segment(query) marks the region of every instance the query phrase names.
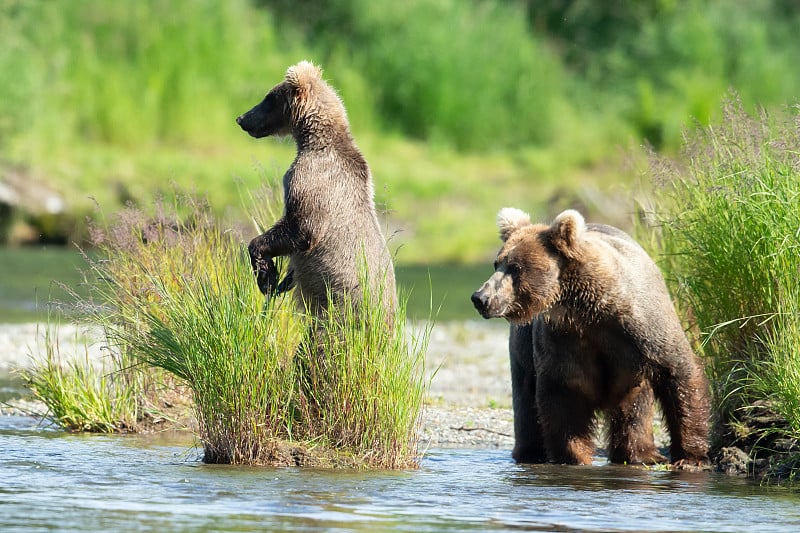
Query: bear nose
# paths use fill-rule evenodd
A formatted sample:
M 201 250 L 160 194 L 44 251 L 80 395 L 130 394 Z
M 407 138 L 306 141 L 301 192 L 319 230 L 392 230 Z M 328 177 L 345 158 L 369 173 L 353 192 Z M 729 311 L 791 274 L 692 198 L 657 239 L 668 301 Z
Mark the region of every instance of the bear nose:
M 487 304 L 487 298 L 485 294 L 480 290 L 473 292 L 471 299 L 474 306 L 479 313 L 484 314 Z
M 243 115 L 241 115 L 236 118 L 236 123 L 241 126 L 242 121 L 243 119 Z

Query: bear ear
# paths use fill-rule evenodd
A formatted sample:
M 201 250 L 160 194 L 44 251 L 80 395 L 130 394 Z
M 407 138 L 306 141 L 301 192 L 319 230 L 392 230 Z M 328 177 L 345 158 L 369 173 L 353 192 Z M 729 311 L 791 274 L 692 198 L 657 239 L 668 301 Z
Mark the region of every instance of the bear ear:
M 567 257 L 573 258 L 577 257 L 578 253 L 577 244 L 586 227 L 584 218 L 578 211 L 570 209 L 563 212 L 556 217 L 550 229 L 551 235 L 551 241 L 555 248 Z
M 505 242 L 513 232 L 522 227 L 530 225 L 530 216 L 526 213 L 516 208 L 507 207 L 500 210 L 497 216 L 497 223 L 500 233 L 501 240 Z
M 322 71 L 319 67 L 308 61 L 302 61 L 288 68 L 284 79 L 301 95 L 308 95 L 312 85 L 315 81 L 321 80 L 322 75 Z

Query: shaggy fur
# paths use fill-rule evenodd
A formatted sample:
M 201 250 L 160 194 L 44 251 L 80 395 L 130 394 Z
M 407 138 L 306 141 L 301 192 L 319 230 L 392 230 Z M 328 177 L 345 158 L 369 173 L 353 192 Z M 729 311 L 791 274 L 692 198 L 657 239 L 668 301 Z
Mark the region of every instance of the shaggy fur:
M 657 265 L 626 233 L 606 225 L 586 224 L 579 212 L 568 210 L 559 215 L 551 225 L 531 224 L 529 217 L 519 210 L 506 208 L 498 214 L 498 225 L 503 243 L 495 264 L 495 272 L 471 298 L 484 318 L 505 317 L 511 324 L 509 341 L 515 426 L 514 458 L 520 462 L 592 463 L 594 419 L 598 410 L 605 413 L 609 431 L 608 458 L 612 463 L 657 463 L 665 460 L 654 445 L 652 426 L 655 398 L 660 403 L 671 438 L 670 461 L 680 465 L 704 465 L 708 460 L 709 387 L 702 367 L 686 339 Z
M 289 68 L 283 82 L 271 89 L 262 102 L 236 119 L 237 123 L 252 136 L 258 138 L 273 135 L 292 135 L 297 145 L 297 155 L 283 179 L 285 213 L 270 229 L 250 242 L 249 251 L 259 287 L 265 295 L 297 286 L 301 299 L 320 317 L 327 308 L 327 290 L 331 291 L 335 302 L 346 296 L 359 303 L 362 297 L 358 272 L 364 261 L 373 295 L 379 295 L 391 321 L 395 311 L 395 282 L 391 258 L 376 215 L 372 177 L 367 162 L 354 143 L 343 104 L 334 90 L 322 78 L 321 70 L 306 60 Z M 279 286 L 272 258 L 286 255 L 290 257 L 289 275 Z

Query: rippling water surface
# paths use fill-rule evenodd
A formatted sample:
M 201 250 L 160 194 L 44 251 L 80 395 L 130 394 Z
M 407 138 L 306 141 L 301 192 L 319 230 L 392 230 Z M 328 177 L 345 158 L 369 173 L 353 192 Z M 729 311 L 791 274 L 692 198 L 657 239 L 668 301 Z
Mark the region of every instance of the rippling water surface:
M 188 436 L 109 436 L 68 434 L 39 426 L 34 418 L 0 416 L 0 531 L 231 531 L 285 530 L 308 531 L 521 531 L 638 531 L 795 532 L 800 530 L 800 496 L 783 489 L 756 486 L 747 481 L 718 474 L 656 472 L 598 464 L 592 467 L 520 466 L 513 463 L 507 450 L 465 449 L 441 449 L 428 451 L 418 472 L 344 472 L 203 465 L 199 451 Z

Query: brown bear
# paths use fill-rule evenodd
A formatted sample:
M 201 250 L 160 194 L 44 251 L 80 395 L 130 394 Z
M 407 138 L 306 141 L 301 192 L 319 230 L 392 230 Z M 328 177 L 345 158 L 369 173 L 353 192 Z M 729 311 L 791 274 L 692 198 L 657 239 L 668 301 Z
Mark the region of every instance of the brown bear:
M 354 143 L 343 103 L 333 88 L 322 79 L 321 69 L 309 62 L 304 61 L 288 68 L 284 80 L 269 91 L 261 102 L 236 120 L 243 130 L 256 138 L 274 135 L 293 135 L 297 149 L 296 157 L 283 177 L 284 215 L 267 231 L 250 242 L 249 253 L 260 290 L 267 296 L 297 286 L 301 298 L 315 316 L 322 316 L 327 308 L 329 291 L 335 304 L 347 297 L 357 306 L 362 300 L 363 295 L 360 281 L 364 267 L 372 294 L 385 308 L 388 322 L 394 317 L 396 292 L 392 261 L 377 218 L 372 177 L 366 160 Z M 289 256 L 289 274 L 279 285 L 273 259 L 277 256 Z
M 659 401 L 671 440 L 670 459 L 678 467 L 704 466 L 708 461 L 709 386 L 700 361 L 688 343 L 659 270 L 647 253 L 625 232 L 603 224 L 586 224 L 582 215 L 573 209 L 562 212 L 551 225 L 532 224 L 528 215 L 515 208 L 503 208 L 497 220 L 503 245 L 495 261 L 495 272 L 472 296 L 473 304 L 484 318 L 505 317 L 511 324 L 509 343 L 515 432 L 514 460 L 525 463 L 551 462 L 590 465 L 594 449 L 593 434 L 596 412 L 604 412 L 608 430 L 608 458 L 611 463 L 647 464 L 665 461 L 654 445 L 652 424 L 655 398 Z

